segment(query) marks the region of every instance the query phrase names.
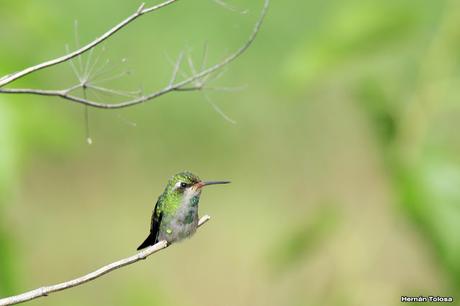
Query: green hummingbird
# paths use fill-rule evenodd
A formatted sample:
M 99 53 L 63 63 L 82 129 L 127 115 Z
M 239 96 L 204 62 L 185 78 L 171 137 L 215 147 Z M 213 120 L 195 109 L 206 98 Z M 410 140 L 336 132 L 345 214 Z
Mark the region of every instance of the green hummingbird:
M 159 241 L 165 240 L 169 243 L 177 242 L 194 234 L 198 225 L 198 206 L 202 188 L 209 185 L 231 183 L 228 181 L 212 181 L 204 182 L 198 176 L 186 171 L 177 174 L 171 177 L 165 189 L 158 199 L 152 214 L 151 221 L 150 234 L 145 240 L 136 250 L 139 250 L 155 244 Z

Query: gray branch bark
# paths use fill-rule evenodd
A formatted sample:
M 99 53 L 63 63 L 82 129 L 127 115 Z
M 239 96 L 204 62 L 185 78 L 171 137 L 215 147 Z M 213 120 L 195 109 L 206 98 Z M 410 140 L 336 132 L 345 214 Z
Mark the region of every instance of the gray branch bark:
M 14 305 L 42 297 L 47 296 L 52 293 L 72 288 L 94 280 L 106 274 L 115 270 L 135 263 L 146 258 L 159 251 L 168 247 L 167 241 L 161 241 L 143 250 L 132 256 L 120 260 L 104 266 L 92 272 L 78 278 L 53 285 L 43 287 L 23 293 L 18 295 L 0 299 L 0 306 Z M 210 218 L 207 214 L 199 220 L 199 227 L 206 223 Z
M 5 76 L 0 79 L 0 88 L 14 81 L 27 75 L 40 70 L 46 68 L 68 61 L 88 51 L 101 43 L 110 37 L 133 21 L 139 17 L 146 14 L 160 9 L 165 7 L 178 1 L 179 0 L 167 0 L 167 1 L 151 7 L 146 8 L 144 3 L 139 7 L 137 11 L 121 22 L 93 41 L 77 50 L 71 53 L 61 57 L 41 63 L 37 65 L 26 68 L 22 70 Z
M 263 21 L 267 12 L 270 0 L 264 0 L 264 4 L 260 16 L 255 25 L 247 41 L 237 50 L 217 63 L 207 68 L 202 65 L 201 71 L 192 71 L 192 74 L 181 81 L 176 81 L 182 55 L 175 65 L 171 80 L 165 87 L 155 92 L 146 94 L 118 103 L 103 103 L 72 94 L 76 89 L 85 88 L 91 88 L 91 84 L 89 84 L 84 81 L 79 84 L 60 90 L 33 89 L 25 88 L 4 88 L 4 86 L 20 78 L 37 71 L 54 65 L 68 61 L 90 50 L 142 15 L 152 12 L 178 1 L 179 0 L 169 0 L 157 5 L 145 9 L 143 3 L 136 12 L 92 42 L 81 48 L 65 56 L 60 57 L 0 78 L 0 94 L 26 94 L 58 97 L 72 102 L 81 104 L 92 107 L 106 109 L 116 109 L 128 107 L 147 102 L 169 93 L 183 91 L 192 91 L 207 90 L 206 84 L 210 75 L 220 70 L 235 60 L 240 56 L 251 46 L 260 30 Z

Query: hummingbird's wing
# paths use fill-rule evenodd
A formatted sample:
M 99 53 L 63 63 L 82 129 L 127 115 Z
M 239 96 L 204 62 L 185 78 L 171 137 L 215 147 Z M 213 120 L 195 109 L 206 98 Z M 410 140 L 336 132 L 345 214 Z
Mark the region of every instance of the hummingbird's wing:
M 163 215 L 162 209 L 159 208 L 160 204 L 160 201 L 158 200 L 155 206 L 154 210 L 152 214 L 151 222 L 150 235 L 153 235 L 155 238 L 155 243 L 157 242 L 160 226 Z
M 152 214 L 150 232 L 149 236 L 145 239 L 145 241 L 136 249 L 139 250 L 149 246 L 153 245 L 157 242 L 161 222 L 163 215 L 161 207 L 159 207 L 161 204 L 161 200 L 160 197 L 156 203 L 154 210 Z

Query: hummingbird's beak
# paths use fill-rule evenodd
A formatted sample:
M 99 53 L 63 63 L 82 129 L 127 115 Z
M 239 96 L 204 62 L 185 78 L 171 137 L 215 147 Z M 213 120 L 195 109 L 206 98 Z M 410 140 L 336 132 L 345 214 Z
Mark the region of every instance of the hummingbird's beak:
M 232 182 L 228 181 L 212 181 L 204 182 L 202 181 L 196 184 L 196 185 L 198 189 L 199 189 L 205 186 L 211 185 L 222 184 L 227 184 Z

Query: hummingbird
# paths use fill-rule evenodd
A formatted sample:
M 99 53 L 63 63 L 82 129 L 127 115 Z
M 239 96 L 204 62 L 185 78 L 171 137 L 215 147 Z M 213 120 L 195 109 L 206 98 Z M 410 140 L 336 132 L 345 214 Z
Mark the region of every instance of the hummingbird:
M 227 184 L 231 181 L 209 181 L 205 182 L 191 172 L 185 171 L 174 175 L 170 178 L 165 189 L 158 199 L 154 208 L 151 219 L 151 223 L 149 236 L 145 240 L 136 250 L 139 250 L 155 244 L 159 241 L 165 240 L 170 244 L 192 236 L 196 231 L 198 224 L 198 206 L 203 186 L 219 184 Z

